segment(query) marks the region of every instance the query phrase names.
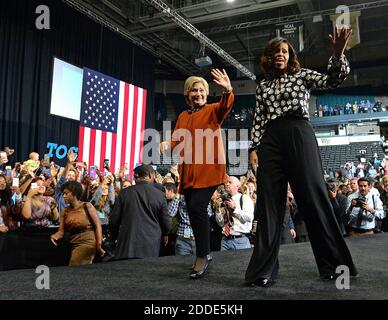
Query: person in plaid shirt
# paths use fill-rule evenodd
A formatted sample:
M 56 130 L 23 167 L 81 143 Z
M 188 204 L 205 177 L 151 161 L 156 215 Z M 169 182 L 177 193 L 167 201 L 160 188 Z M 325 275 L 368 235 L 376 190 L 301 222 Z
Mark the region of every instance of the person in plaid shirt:
M 195 240 L 192 228 L 190 222 L 186 202 L 184 196 L 177 194 L 177 186 L 173 183 L 167 183 L 164 185 L 166 192 L 166 197 L 169 202 L 168 209 L 168 215 L 172 217 L 176 216 L 178 221 L 177 236 L 175 244 L 175 255 L 189 255 L 196 256 L 196 249 Z M 209 202 L 208 213 L 209 217 L 214 215 Z

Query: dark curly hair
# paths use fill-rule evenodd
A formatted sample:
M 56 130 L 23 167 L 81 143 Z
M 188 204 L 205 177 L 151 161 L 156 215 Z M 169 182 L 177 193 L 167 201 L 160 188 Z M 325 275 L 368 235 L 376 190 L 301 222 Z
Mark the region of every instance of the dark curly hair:
M 66 181 L 61 187 L 61 192 L 64 192 L 65 189 L 69 191 L 79 200 L 80 200 L 83 194 L 83 190 L 82 186 L 79 182 L 75 181 Z
M 287 39 L 279 37 L 276 37 L 269 41 L 267 45 L 261 58 L 261 67 L 266 77 L 271 79 L 275 78 L 277 74 L 277 70 L 275 67 L 273 60 L 276 49 L 281 45 L 279 44 L 284 43 L 288 45 L 289 56 L 289 60 L 287 66 L 287 73 L 293 74 L 297 73 L 300 69 L 300 64 L 297 57 L 296 52 L 292 45 L 291 45 Z

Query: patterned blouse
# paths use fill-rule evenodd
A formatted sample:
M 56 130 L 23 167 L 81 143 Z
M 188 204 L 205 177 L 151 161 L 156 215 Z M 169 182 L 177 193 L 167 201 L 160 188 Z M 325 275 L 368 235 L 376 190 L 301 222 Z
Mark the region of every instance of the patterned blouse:
M 267 123 L 279 117 L 289 117 L 305 119 L 309 119 L 309 107 L 310 89 L 320 89 L 335 88 L 341 84 L 346 78 L 350 72 L 349 62 L 344 55 L 339 59 L 333 56 L 329 59 L 327 74 L 321 74 L 315 71 L 308 69 L 301 69 L 295 74 L 283 74 L 280 78 L 272 79 L 265 79 L 261 80 L 256 89 L 256 105 L 252 131 L 251 132 L 251 138 L 253 142 L 251 148 L 256 148 L 260 145 L 260 141 L 266 129 Z
M 56 205 L 55 201 L 53 197 L 45 196 L 43 196 L 43 203 L 42 207 L 38 208 L 31 204 L 31 218 L 26 221 L 36 226 L 48 227 L 51 219 L 52 211 L 52 207 L 53 209 Z

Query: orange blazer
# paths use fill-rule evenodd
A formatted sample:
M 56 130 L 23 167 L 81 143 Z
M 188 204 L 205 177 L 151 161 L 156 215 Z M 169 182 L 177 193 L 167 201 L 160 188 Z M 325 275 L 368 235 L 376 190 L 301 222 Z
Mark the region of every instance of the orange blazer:
M 226 163 L 225 152 L 221 132 L 221 125 L 229 113 L 234 103 L 234 95 L 232 91 L 229 93 L 224 93 L 218 103 L 208 104 L 198 111 L 194 112 L 184 111 L 179 116 L 170 142 L 172 151 L 179 153 L 179 171 L 180 177 L 179 192 L 182 193 L 184 189 L 191 188 L 205 188 L 218 185 L 224 183 L 226 179 Z

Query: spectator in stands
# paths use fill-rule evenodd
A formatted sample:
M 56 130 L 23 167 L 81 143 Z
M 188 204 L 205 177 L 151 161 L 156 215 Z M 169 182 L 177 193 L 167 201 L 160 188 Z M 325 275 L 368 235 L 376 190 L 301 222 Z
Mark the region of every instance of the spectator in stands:
M 76 181 L 77 179 L 77 174 L 76 170 L 73 165 L 76 159 L 73 151 L 71 150 L 70 150 L 67 155 L 67 159 L 68 159 L 66 166 L 59 180 L 56 185 L 55 192 L 55 199 L 58 205 L 58 210 L 60 215 L 62 211 L 67 205 L 65 199 L 64 201 L 64 196 L 61 191 L 62 186 L 65 182 L 70 181 Z
M 166 197 L 169 202 L 168 209 L 168 215 L 171 217 L 177 217 L 178 226 L 177 231 L 177 235 L 175 243 L 175 254 L 184 256 L 185 255 L 190 255 L 195 256 L 196 254 L 195 238 L 192 230 L 190 222 L 186 203 L 183 195 L 179 196 L 177 192 L 177 188 L 174 182 L 171 182 L 164 185 L 166 192 Z
M 351 110 L 352 106 L 348 101 L 345 106 L 345 114 L 349 114 L 352 113 Z
M 226 177 L 226 160 L 224 154 L 220 127 L 232 108 L 234 100 L 233 90 L 227 73 L 214 68 L 211 72 L 216 84 L 224 89 L 220 102 L 212 104 L 206 104 L 209 93 L 209 86 L 205 79 L 198 77 L 190 77 L 185 81 L 184 94 L 190 109 L 180 114 L 171 140 L 161 143 L 160 148 L 162 153 L 169 149 L 173 150 L 176 146 L 183 144 L 183 154 L 180 152 L 182 163 L 179 164 L 179 174 L 180 178 L 179 193 L 184 194 L 188 209 L 189 215 L 195 238 L 197 255 L 194 268 L 190 274 L 190 279 L 198 279 L 203 277 L 207 270 L 210 262 L 207 258 L 210 251 L 209 238 L 209 222 L 207 208 L 211 198 L 218 185 L 224 182 Z M 212 133 L 212 139 L 196 138 L 198 130 L 204 130 L 207 134 Z
M 5 166 L 14 166 L 14 149 L 8 146 L 5 146 L 0 153 L 0 171 L 5 171 Z
M 343 183 L 342 184 L 338 184 L 338 188 L 337 193 L 342 195 L 346 197 L 348 196 L 349 192 L 349 190 L 348 185 L 347 185 Z
M 342 191 L 342 193 L 339 192 L 339 185 L 337 180 L 333 179 L 328 179 L 327 184 L 328 195 L 336 217 L 337 219 L 338 224 L 342 233 L 342 234 L 346 234 L 345 230 L 344 223 L 346 223 L 347 197 Z M 347 185 L 342 185 L 346 187 L 347 189 Z
M 223 229 L 223 235 L 221 243 L 221 251 L 228 250 L 236 250 L 249 248 L 251 247 L 249 239 L 247 236 L 250 232 L 252 228 L 252 224 L 254 216 L 254 205 L 252 200 L 249 196 L 239 193 L 238 190 L 241 185 L 238 178 L 230 176 L 225 186 L 226 193 L 225 196 L 221 196 L 215 201 L 219 204 L 215 213 L 217 222 Z
M 7 213 L 9 210 L 9 203 L 11 195 L 11 193 L 7 185 L 5 177 L 6 176 L 0 175 L 0 233 L 4 233 L 8 231 L 8 227 L 5 223 L 3 216 L 3 211 L 7 210 Z
M 2 213 L 1 206 L 0 207 L 0 233 L 4 233 L 8 232 L 8 228 L 5 224 L 4 222 Z
M 382 179 L 382 184 L 383 190 L 380 194 L 380 199 L 382 200 L 385 217 L 382 220 L 381 226 L 381 230 L 384 232 L 388 232 L 388 218 L 387 214 L 388 210 L 388 175 L 384 175 Z
M 30 186 L 26 190 L 26 195 L 23 200 L 18 202 L 16 208 L 17 212 L 20 212 L 24 221 L 23 226 L 26 227 L 48 227 L 51 221 L 56 221 L 58 218 L 58 211 L 56 203 L 54 198 L 49 196 L 44 196 L 46 189 L 43 179 L 39 177 L 35 177 L 31 182 Z
M 87 203 L 80 201 L 83 192 L 82 185 L 76 181 L 69 181 L 62 184 L 61 191 L 68 206 L 63 209 L 60 219 L 59 231 L 51 235 L 51 240 L 54 245 L 57 245 L 57 241 L 63 238 L 65 233 L 70 233 L 70 241 L 72 249 L 71 253 L 71 257 L 69 262 L 69 266 L 76 266 L 80 265 L 91 264 L 95 256 L 96 252 L 102 256 L 106 253 L 102 248 L 102 228 L 96 210 L 91 203 Z
M 286 210 L 282 225 L 281 232 L 280 244 L 287 244 L 294 243 L 297 235 L 295 229 L 295 228 L 291 214 L 292 202 L 292 198 L 287 195 L 287 199 Z
M 122 184 L 122 189 L 125 189 L 131 186 L 132 185 L 130 181 L 128 180 L 124 180 Z
M 351 193 L 355 193 L 358 192 L 358 179 L 356 178 L 354 178 L 350 180 Z
M 39 167 L 40 166 L 39 155 L 37 152 L 32 152 L 29 154 L 29 158 L 28 160 L 23 162 L 23 164 L 27 169 L 27 170 L 32 172 L 36 171 Z
M 309 240 L 307 229 L 302 216 L 298 209 L 298 208 L 293 195 L 289 187 L 289 191 L 287 193 L 287 204 L 289 207 L 290 215 L 293 221 L 294 228 L 296 233 L 295 242 L 299 243 L 300 242 L 308 242 Z
M 333 55 L 329 61 L 328 74 L 324 75 L 308 69 L 301 69 L 294 50 L 288 41 L 283 38 L 272 39 L 265 49 L 261 60 L 265 75 L 257 87 L 257 96 L 256 113 L 252 130 L 253 152 L 259 151 L 258 187 L 257 207 L 258 217 L 257 235 L 253 253 L 246 272 L 245 279 L 250 286 L 269 286 L 277 275 L 281 225 L 285 212 L 285 201 L 287 190 L 287 182 L 289 180 L 300 210 L 305 217 L 305 222 L 308 229 L 311 243 L 321 277 L 329 280 L 336 279 L 336 268 L 340 265 L 348 265 L 351 275 L 357 274 L 349 251 L 337 223 L 327 192 L 323 176 L 319 174 L 310 174 L 321 167 L 320 154 L 313 129 L 307 121 L 309 116 L 308 101 L 311 88 L 333 88 L 342 83 L 350 71 L 349 64 L 343 54 L 351 33 L 348 29 L 335 29 L 335 35 L 330 37 L 333 50 Z
M 371 185 L 369 180 L 361 177 L 358 181 L 359 190 L 360 191 L 349 196 L 347 214 L 349 215 L 348 230 L 349 236 L 353 236 L 370 235 L 374 234 L 375 222 L 375 218 L 384 219 L 384 214 L 383 205 L 379 197 L 371 193 L 370 190 Z
M 154 181 L 155 172 L 151 165 L 140 165 L 134 169 L 135 185 L 121 191 L 113 209 L 110 219 L 109 225 L 111 232 L 113 241 L 117 239 L 117 243 L 115 251 L 115 259 L 158 257 L 160 249 L 162 234 L 166 245 L 171 227 L 171 219 L 168 215 L 168 209 L 165 194 L 160 191 L 152 185 Z
M 10 231 L 15 230 L 19 227 L 21 219 L 21 215 L 17 210 L 13 210 L 13 207 L 18 200 L 19 202 L 22 196 L 18 187 L 14 186 L 10 188 L 7 184 L 5 175 L 0 175 L 0 209 L 2 213 L 3 223 Z
M 224 190 L 224 184 L 218 186 L 216 191 L 213 194 L 211 198 L 211 209 L 213 214 L 211 215 L 209 219 L 210 223 L 210 247 L 211 251 L 220 251 L 221 249 L 222 231 L 222 227 L 219 226 L 216 220 L 216 215 L 214 214 L 217 209 L 219 205 L 218 201 L 221 190 Z
M 102 224 L 108 225 L 109 221 L 109 218 L 115 202 L 114 178 L 112 174 L 109 173 L 103 180 L 95 192 L 91 200 L 92 205 L 96 208 L 99 217 Z
M 168 202 L 168 214 L 171 218 L 176 217 L 177 219 L 178 225 L 175 242 L 175 254 L 179 256 L 195 256 L 195 240 L 192 227 L 191 229 L 189 215 L 187 208 L 186 202 L 184 196 L 180 196 L 177 192 L 177 188 L 173 180 L 172 182 L 168 182 L 163 184 L 166 191 L 166 197 Z
M 375 195 L 379 197 L 380 195 L 380 193 L 377 188 L 374 187 L 375 182 L 376 182 L 374 178 L 372 177 L 367 177 L 366 179 L 368 180 L 370 184 L 369 191 L 370 193 Z

